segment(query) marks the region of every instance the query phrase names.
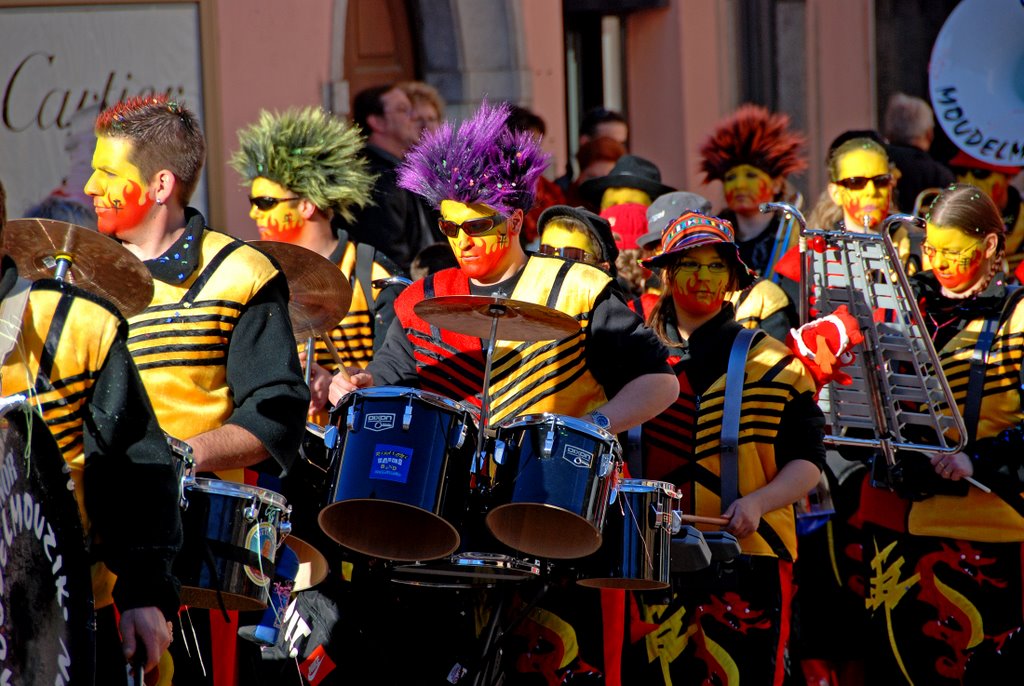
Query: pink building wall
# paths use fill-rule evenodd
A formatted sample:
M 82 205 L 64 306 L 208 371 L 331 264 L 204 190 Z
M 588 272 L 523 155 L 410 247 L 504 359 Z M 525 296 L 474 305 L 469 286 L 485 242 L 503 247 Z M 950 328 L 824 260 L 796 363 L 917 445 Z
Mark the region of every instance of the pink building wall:
M 211 197 L 211 222 L 214 227 L 245 239 L 257 238 L 256 226 L 248 215 L 247 188 L 241 186 L 238 174 L 227 166 L 227 160 L 237 147 L 237 131 L 256 120 L 261 109 L 280 110 L 295 106 L 317 105 L 321 103 L 321 86 L 329 80 L 333 0 L 303 0 L 299 3 L 284 3 L 274 0 L 216 0 L 214 45 L 217 49 L 214 56 L 215 82 L 212 90 L 207 83 L 207 113 L 214 112 L 214 121 L 205 125 L 211 146 L 207 160 L 210 174 L 220 173 L 221 202 Z

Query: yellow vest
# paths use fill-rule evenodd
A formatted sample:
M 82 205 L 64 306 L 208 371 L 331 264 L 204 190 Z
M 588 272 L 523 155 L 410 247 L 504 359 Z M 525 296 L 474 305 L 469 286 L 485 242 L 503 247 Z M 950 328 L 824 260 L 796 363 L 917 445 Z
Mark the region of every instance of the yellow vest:
M 341 358 L 346 366 L 357 366 L 363 368 L 372 360 L 373 353 L 375 322 L 375 313 L 371 310 L 361 283 L 354 276 L 356 268 L 357 245 L 349 240 L 338 266 L 342 273 L 350 283 L 352 288 L 352 299 L 348 312 L 339 324 L 330 331 L 329 335 Z M 315 342 L 315 360 L 318 365 L 332 372 L 339 366 L 323 341 L 317 338 Z M 371 280 L 384 279 L 392 275 L 377 262 L 373 262 L 370 276 Z M 309 415 L 308 420 L 324 427 L 329 421 L 329 412 L 325 410 Z M 381 289 L 371 287 L 373 300 L 379 296 Z M 299 352 L 305 351 L 305 343 L 300 343 Z
M 774 445 L 783 411 L 787 403 L 802 393 L 815 391 L 811 377 L 801 362 L 781 343 L 765 335 L 752 346 L 748 355 L 739 426 L 739 497 L 745 496 L 769 483 L 779 472 L 775 457 Z M 703 469 L 719 478 L 725 380 L 724 373 L 699 399 L 695 457 L 698 473 Z M 783 545 L 789 559 L 795 560 L 797 555 L 794 508 L 787 506 L 762 515 L 761 529 L 767 527 L 769 539 L 757 532 L 740 540 L 742 550 L 745 554 L 780 556 L 779 544 Z M 720 493 L 699 477 L 694 480 L 694 510 L 697 515 L 720 517 L 723 508 Z
M 248 301 L 279 272 L 264 254 L 225 234 L 206 230 L 203 235 L 199 265 L 184 282 L 175 285 L 154 279 L 154 296 L 150 306 L 130 319 L 128 346 L 150 398 L 160 427 L 171 436 L 185 440 L 224 425 L 234 410 L 234 399 L 227 381 L 227 355 L 232 332 Z M 217 472 L 220 478 L 236 482 L 244 481 L 241 468 Z M 261 360 L 250 360 L 249 364 L 260 365 Z
M 736 308 L 735 320 L 745 328 L 754 329 L 759 328 L 764 320 L 787 306 L 789 301 L 787 296 L 780 286 L 767 279 L 759 279 L 748 291 L 737 291 L 730 293 L 729 300 Z
M 550 306 L 575 318 L 582 326 L 579 332 L 561 341 L 514 342 L 500 341 L 496 349 L 492 373 L 491 398 L 494 422 L 522 415 L 548 412 L 576 417 L 581 416 L 607 402 L 607 397 L 587 366 L 585 351 L 591 314 L 597 297 L 608 285 L 612 278 L 600 270 L 582 263 L 571 263 L 558 259 L 533 257 L 528 262 L 510 299 L 546 305 L 553 290 L 558 287 L 558 297 Z M 563 271 L 563 265 L 571 265 L 567 271 Z
M 85 508 L 84 487 L 84 471 L 83 418 L 94 381 L 92 374 L 103 367 L 123 319 L 112 305 L 90 298 L 77 289 L 47 279 L 33 284 L 23 317 L 20 337 L 4 364 L 0 376 L 0 393 L 6 396 L 21 393 L 28 395 L 30 403 L 39 410 L 70 468 L 84 529 L 88 533 L 90 524 Z M 97 609 L 111 604 L 115 577 L 102 562 L 92 566 L 94 602 Z M 52 357 L 52 364 L 40 374 L 44 351 Z M 58 326 L 63 318 L 63 327 L 50 331 L 55 319 Z
M 994 493 L 988 494 L 972 486 L 964 497 L 937 495 L 911 504 L 907 528 L 912 534 L 988 542 L 1024 542 L 1024 517 Z M 1018 303 L 1012 313 L 997 331 L 985 369 L 984 388 L 975 440 L 992 437 L 1019 423 L 1022 417 L 1020 373 L 1024 355 L 1024 306 Z M 971 322 L 938 352 L 941 364 L 961 413 L 965 410 L 970 362 L 983 320 L 978 319 Z

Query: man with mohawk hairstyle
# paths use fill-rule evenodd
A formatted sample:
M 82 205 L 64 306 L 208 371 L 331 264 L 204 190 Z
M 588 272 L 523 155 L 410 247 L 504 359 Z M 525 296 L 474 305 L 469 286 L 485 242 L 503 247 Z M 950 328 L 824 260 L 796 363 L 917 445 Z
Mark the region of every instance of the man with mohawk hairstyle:
M 494 355 L 495 369 L 507 360 L 518 359 L 511 372 L 492 380 L 489 392 L 492 402 L 490 422 L 543 412 L 584 418 L 615 434 L 657 415 L 678 396 L 678 383 L 666 363 L 667 351 L 622 300 L 609 275 L 594 266 L 557 257 L 525 253 L 518 239 L 524 212 L 532 206 L 534 184 L 547 162 L 534 136 L 507 130 L 508 106 L 483 104 L 476 114 L 456 128 L 447 122 L 412 149 L 399 171 L 400 185 L 422 196 L 442 213 L 438 224 L 447 237 L 460 266 L 431 274 L 406 289 L 396 300 L 396 318 L 380 351 L 364 372 L 354 373 L 348 381 L 337 375 L 332 382 L 331 399 L 337 403 L 349 392 L 376 384 L 413 386 L 479 407 L 483 390 L 484 350 L 480 339 L 433 327 L 414 313 L 415 304 L 431 297 L 470 294 L 501 297 L 549 306 L 575 317 L 582 324 L 579 332 L 560 341 L 538 342 L 498 341 Z M 424 671 L 414 683 L 430 683 Z M 452 667 L 450 660 L 443 668 L 442 678 Z
M 262 111 L 257 122 L 239 131 L 239 148 L 229 162 L 250 188 L 250 217 L 256 222 L 262 239 L 290 243 L 316 252 L 336 265 L 353 287 L 349 313 L 328 333 L 345 366 L 364 368 L 383 339 L 394 317 L 394 300 L 402 286 L 373 287 L 372 281 L 390 278 L 399 268 L 371 245 L 352 241 L 346 229 L 335 228 L 334 216 L 352 221 L 354 208 L 367 206 L 375 177 L 359 153 L 365 142 L 358 128 L 314 106 L 277 113 Z M 318 586 L 293 595 L 288 615 L 312 628 L 308 634 L 288 636 L 281 630 L 275 649 L 264 649 L 249 685 L 280 683 L 295 673 L 294 652 L 301 661 L 322 653 L 341 665 L 351 606 L 346 599 L 351 593 L 352 565 L 348 556 L 323 534 L 316 520 L 317 509 L 311 505 L 325 490 L 323 469 L 316 464 L 327 462 L 322 440 L 307 440 L 302 451 L 313 464 L 299 459 L 282 483 L 282 492 L 293 505 L 291 521 L 294 533 L 326 554 L 333 572 Z M 311 367 L 309 420 L 324 427 L 328 421 L 327 392 L 332 374 L 339 368 L 324 342 L 317 339 L 315 357 Z M 334 669 L 326 661 L 318 667 L 319 678 L 324 679 Z
M 484 105 L 457 130 L 448 122 L 411 150 L 399 171 L 399 185 L 422 196 L 442 213 L 438 225 L 447 236 L 460 267 L 433 274 L 409 287 L 396 301 L 396 319 L 381 350 L 364 373 L 354 375 L 349 382 L 336 376 L 332 384 L 332 401 L 358 388 L 378 384 L 417 386 L 479 407 L 483 381 L 483 352 L 480 340 L 447 331 L 437 332 L 413 312 L 413 305 L 427 297 L 471 294 L 502 297 L 554 307 L 577 318 L 583 324 L 579 333 L 547 346 L 514 374 L 494 382 L 489 395 L 510 400 L 493 405 L 491 422 L 540 411 L 587 418 L 614 433 L 633 427 L 668 406 L 679 391 L 665 363 L 666 351 L 616 293 L 610 276 L 595 267 L 553 256 L 527 254 L 517 240 L 525 211 L 532 206 L 534 182 L 548 162 L 535 138 L 527 133 L 513 133 L 505 128 L 508 107 Z M 495 349 L 495 363 L 524 346 L 503 342 Z M 466 371 L 458 360 L 478 359 L 478 377 L 466 381 Z M 568 350 L 583 347 L 585 355 L 566 355 Z
M 742 260 L 762 276 L 768 276 L 779 219 L 775 213 L 762 214 L 759 210 L 760 203 L 782 200 L 785 196 L 787 177 L 807 168 L 807 161 L 801 156 L 805 137 L 789 130 L 789 117 L 784 114 L 772 113 L 760 105 L 746 104 L 720 123 L 701 147 L 701 170 L 705 175 L 705 183 L 721 180 L 728 207 L 717 214 L 735 226 L 737 242 Z
M 129 319 L 128 349 L 138 368 L 162 431 L 187 443 L 193 451 L 195 474 L 278 490 L 276 475 L 287 470 L 298 451 L 310 396 L 299 364 L 287 308 L 289 287 L 274 261 L 246 243 L 208 228 L 203 216 L 187 204 L 198 182 L 206 144 L 194 112 L 165 96 L 128 98 L 100 114 L 95 125 L 97 140 L 85 192 L 93 197 L 100 231 L 117 239 L 146 264 L 154 280 L 154 297 L 147 309 Z M 192 610 L 180 613 L 171 647 L 175 684 L 230 686 L 236 679 L 237 614 Z M 190 548 L 190 534 L 186 530 L 183 551 Z
M 760 106 L 746 104 L 720 123 L 701 148 L 702 166 L 706 182 L 721 180 L 728 207 L 718 215 L 735 226 L 737 247 L 744 262 L 762 277 L 749 289 L 731 294 L 729 299 L 736 308 L 736 319 L 747 328 L 761 328 L 780 341 L 784 340 L 790 328 L 798 324 L 795 308 L 773 274 L 777 260 L 785 251 L 789 235 L 779 236 L 780 219 L 777 213 L 760 213 L 759 204 L 785 199 L 787 176 L 807 168 L 806 160 L 800 155 L 805 138 L 788 130 L 788 115 L 772 113 Z
M 365 142 L 358 129 L 320 109 L 311 107 L 277 114 L 262 111 L 257 123 L 239 131 L 239 148 L 229 163 L 250 187 L 250 216 L 256 223 L 262 240 L 288 242 L 310 250 L 335 263 L 352 285 L 352 301 L 347 315 L 328 334 L 346 366 L 365 367 L 382 341 L 394 315 L 393 302 L 400 288 L 372 288 L 372 281 L 389 278 L 399 270 L 389 258 L 369 245 L 353 242 L 346 230 L 332 228 L 334 215 L 353 221 L 353 208 L 367 206 L 375 177 L 370 173 L 367 161 L 358 154 Z M 318 339 L 311 383 L 311 421 L 326 424 L 327 386 L 338 366 L 324 341 Z

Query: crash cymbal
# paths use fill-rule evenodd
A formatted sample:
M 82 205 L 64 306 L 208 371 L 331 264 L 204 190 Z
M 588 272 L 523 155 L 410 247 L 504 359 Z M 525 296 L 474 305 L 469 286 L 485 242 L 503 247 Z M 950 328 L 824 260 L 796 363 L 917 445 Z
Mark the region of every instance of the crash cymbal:
M 92 230 L 61 221 L 31 218 L 9 220 L 3 228 L 3 243 L 5 251 L 15 262 L 22 277 L 34 281 L 55 277 L 59 257 L 66 257 L 70 265 L 63 280 L 109 301 L 127 318 L 141 312 L 153 299 L 153 279 L 145 264 L 114 239 Z
M 296 339 L 302 340 L 310 336 L 328 331 L 337 325 L 348 312 L 352 296 L 351 286 L 338 267 L 318 253 L 293 244 L 273 241 L 251 241 L 250 244 L 274 258 L 284 273 L 290 290 L 289 311 Z
M 498 317 L 497 340 L 524 341 L 560 340 L 578 331 L 580 326 L 575 318 L 563 312 L 541 305 L 498 297 L 462 295 L 458 296 L 441 296 L 421 301 L 414 306 L 415 313 L 429 323 L 447 330 L 489 340 L 493 318 Z
M 289 534 L 283 541 L 297 555 L 299 562 L 299 567 L 295 577 L 293 592 L 305 590 L 316 585 L 325 579 L 328 573 L 328 563 L 325 557 L 319 550 L 309 543 L 293 535 Z

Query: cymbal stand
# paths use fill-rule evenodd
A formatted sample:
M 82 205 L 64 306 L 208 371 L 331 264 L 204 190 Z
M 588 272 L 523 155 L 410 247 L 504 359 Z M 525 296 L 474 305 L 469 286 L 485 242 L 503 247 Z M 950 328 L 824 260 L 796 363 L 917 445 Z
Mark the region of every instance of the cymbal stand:
M 307 338 L 305 345 L 306 355 L 306 362 L 304 372 L 304 379 L 307 386 L 310 384 L 312 373 L 312 365 L 314 364 L 315 350 L 315 345 L 314 338 L 311 336 Z
M 492 318 L 489 337 L 485 354 L 485 369 L 481 404 L 480 421 L 472 472 L 479 476 L 484 467 L 483 460 L 485 435 L 489 424 L 490 406 L 490 395 L 489 391 L 492 367 L 492 360 L 495 347 L 499 319 L 507 312 L 507 306 L 497 303 L 491 303 L 487 309 Z
M 73 256 L 69 253 L 61 252 L 53 256 L 54 279 L 63 282 L 67 282 L 67 275 L 74 262 Z

